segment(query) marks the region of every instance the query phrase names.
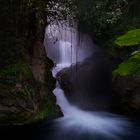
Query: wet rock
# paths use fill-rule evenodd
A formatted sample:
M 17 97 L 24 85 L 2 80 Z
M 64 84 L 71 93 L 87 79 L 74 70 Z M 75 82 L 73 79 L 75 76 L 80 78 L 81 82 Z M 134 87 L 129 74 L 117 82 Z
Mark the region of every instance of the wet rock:
M 128 115 L 140 116 L 140 88 L 140 77 L 129 77 L 125 76 L 127 77 L 118 77 L 114 82 L 114 86 L 116 91 L 119 95 L 120 99 L 120 106 L 119 110 L 123 113 L 127 115 L 130 114 Z
M 111 111 L 114 98 L 115 98 L 115 94 L 112 93 L 111 76 L 111 72 L 108 59 L 102 51 L 97 51 L 99 52 L 94 53 L 91 57 L 86 59 L 84 62 L 73 65 L 69 68 L 67 68 L 63 69 L 59 74 L 58 72 L 57 78 L 65 92 L 65 94 L 69 101 L 73 104 L 87 110 L 94 110 Z

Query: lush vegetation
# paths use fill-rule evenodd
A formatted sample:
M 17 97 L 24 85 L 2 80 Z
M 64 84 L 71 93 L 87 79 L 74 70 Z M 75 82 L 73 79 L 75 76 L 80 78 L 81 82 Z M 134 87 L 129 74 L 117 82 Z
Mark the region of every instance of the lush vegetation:
M 127 75 L 133 76 L 131 75 L 137 76 L 135 75 L 140 75 L 140 53 L 139 49 L 140 39 L 140 29 L 135 29 L 137 30 L 133 30 L 128 32 L 124 35 L 118 38 L 117 39 L 115 42 L 118 46 L 123 47 L 125 46 L 130 47 L 135 46 L 135 50 L 131 55 L 130 53 L 130 57 L 125 61 L 121 64 L 120 64 L 118 69 L 117 69 L 113 72 L 114 78 L 116 75 L 125 76 L 129 76 Z
M 140 29 L 135 29 L 137 30 L 133 30 L 128 32 L 124 35 L 118 38 L 117 39 L 115 42 L 117 45 L 121 47 L 126 46 L 130 46 L 139 45 L 140 41 Z
M 81 0 L 83 1 L 74 0 L 74 4 L 76 5 L 76 9 L 73 8 L 72 12 L 73 11 L 75 10 L 76 18 L 77 18 L 82 29 L 84 29 L 90 33 L 98 42 L 101 42 L 101 45 L 109 47 L 110 46 L 112 46 L 112 44 L 117 35 L 127 31 L 133 29 L 139 28 L 140 23 L 139 18 L 140 20 L 139 10 L 139 6 L 140 4 L 138 0 L 133 0 L 135 1 L 129 0 L 89 0 Z

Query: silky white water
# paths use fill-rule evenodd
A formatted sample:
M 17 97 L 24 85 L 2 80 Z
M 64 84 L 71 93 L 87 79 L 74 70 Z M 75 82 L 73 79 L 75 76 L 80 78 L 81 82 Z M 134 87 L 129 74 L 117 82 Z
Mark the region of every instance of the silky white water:
M 64 117 L 55 121 L 58 123 L 60 123 L 59 124 L 63 130 L 64 131 L 68 131 L 75 130 L 78 134 L 81 133 L 81 134 L 84 133 L 96 134 L 97 133 L 105 136 L 110 139 L 110 138 L 118 140 L 122 140 L 121 139 L 119 136 L 119 135 L 128 133 L 128 128 L 131 127 L 131 126 L 126 119 L 118 115 L 113 114 L 109 113 L 101 112 L 92 112 L 80 110 L 80 109 L 76 107 L 71 105 L 66 98 L 64 94 L 64 92 L 61 88 L 58 82 L 57 81 L 55 90 L 53 92 L 57 98 L 57 103 L 61 108 L 62 113 L 63 111 Z M 55 77 L 57 73 L 65 67 L 69 66 L 68 65 L 62 64 L 61 65 L 57 65 L 57 66 L 53 68 L 53 74 Z
M 92 54 L 96 49 L 96 44 L 95 46 L 91 38 L 87 34 L 79 33 L 76 28 L 68 26 L 68 22 L 67 24 L 63 24 L 59 23 L 60 24 L 55 24 L 49 25 L 46 29 L 44 43 L 45 49 L 46 47 L 47 56 L 52 59 L 54 63 L 62 65 L 65 63 L 66 64 L 71 64 L 82 61 L 89 56 L 93 55 Z
M 86 140 L 95 140 L 101 140 L 95 138 L 95 135 L 103 136 L 103 140 L 107 139 L 108 140 L 123 140 L 120 135 L 125 135 L 129 134 L 129 129 L 131 128 L 131 124 L 127 121 L 127 119 L 121 116 L 105 112 L 95 112 L 85 111 L 70 104 L 65 96 L 64 92 L 61 88 L 57 80 L 56 87 L 53 92 L 54 94 L 57 98 L 57 103 L 60 107 L 64 115 L 65 116 L 61 118 L 56 120 L 55 122 L 58 126 L 58 130 L 60 136 L 61 134 L 61 139 L 66 140 L 68 139 L 73 140 L 73 138 L 68 138 L 67 134 L 73 133 L 77 134 L 74 136 L 70 135 L 70 137 L 74 137 L 75 140 L 79 139 Z M 76 43 L 78 45 L 77 41 L 77 37 L 75 37 L 74 43 L 70 41 L 71 34 L 73 38 L 77 35 L 68 29 L 64 32 L 61 28 L 59 33 L 58 28 L 54 25 L 53 26 L 53 27 L 49 27 L 49 29 L 46 29 L 47 35 L 51 33 L 50 31 L 52 28 L 53 32 L 53 36 L 58 37 L 56 42 L 50 47 L 50 39 L 51 41 L 52 37 L 49 38 L 46 43 L 46 49 L 48 53 L 48 55 L 56 64 L 52 71 L 54 77 L 56 78 L 58 72 L 59 72 L 64 68 L 71 66 L 72 63 L 74 63 L 82 61 L 91 55 L 90 48 L 94 48 L 94 44 L 92 43 L 91 39 L 84 38 L 85 41 L 81 41 L 81 46 L 87 45 L 84 47 L 86 48 L 82 47 L 82 51 L 79 54 L 79 56 L 77 60 L 76 53 L 75 51 L 79 50 L 81 50 L 76 48 Z M 84 133 L 92 136 L 89 138 L 83 138 Z M 87 40 L 90 40 L 90 42 L 87 43 Z M 62 136 L 66 134 L 66 137 Z M 62 35 L 61 37 L 59 36 Z M 84 53 L 85 50 L 85 55 Z M 56 139 L 55 137 L 54 140 Z

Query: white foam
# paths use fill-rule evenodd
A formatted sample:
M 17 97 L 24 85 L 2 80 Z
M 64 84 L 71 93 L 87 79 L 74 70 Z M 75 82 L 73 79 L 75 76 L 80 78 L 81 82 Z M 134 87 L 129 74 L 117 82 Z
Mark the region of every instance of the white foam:
M 120 135 L 129 133 L 128 132 L 128 128 L 132 126 L 131 125 L 127 120 L 127 119 L 118 115 L 113 114 L 109 113 L 99 112 L 94 112 L 84 111 L 70 104 L 64 94 L 64 92 L 60 87 L 59 83 L 57 81 L 55 90 L 53 92 L 54 94 L 57 98 L 57 103 L 61 108 L 62 111 L 64 115 L 64 117 L 60 119 L 56 120 L 64 131 L 74 130 L 78 132 L 79 133 L 87 133 L 94 134 L 99 133 L 99 134 L 107 136 L 108 138 L 112 138 L 115 140 L 119 140 L 121 139 L 117 136 Z M 54 75 L 55 75 L 66 66 L 70 65 L 68 64 L 58 64 L 53 70 Z

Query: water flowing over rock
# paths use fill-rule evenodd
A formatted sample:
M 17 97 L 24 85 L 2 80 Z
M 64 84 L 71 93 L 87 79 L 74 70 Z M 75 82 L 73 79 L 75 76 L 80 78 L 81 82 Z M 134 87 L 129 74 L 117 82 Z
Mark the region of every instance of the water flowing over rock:
M 89 140 L 94 138 L 97 139 L 104 140 L 105 138 L 109 140 L 119 140 L 123 139 L 121 137 L 127 138 L 132 135 L 130 134 L 129 134 L 131 126 L 132 127 L 131 123 L 128 122 L 127 118 L 125 118 L 121 116 L 105 112 L 86 111 L 82 110 L 69 102 L 65 95 L 64 91 L 61 87 L 59 81 L 61 80 L 61 76 L 60 79 L 56 83 L 56 87 L 53 92 L 57 98 L 57 103 L 61 108 L 62 111 L 64 115 L 62 118 L 58 119 L 53 122 L 55 126 L 53 131 L 49 138 L 51 140 L 61 139 L 64 140 L 72 140 L 70 139 L 77 140 Z M 60 42 L 55 46 L 56 45 L 50 46 L 55 48 L 48 48 L 48 47 L 46 42 L 46 45 L 48 51 L 48 55 L 52 60 L 56 62 L 56 64 L 52 71 L 54 77 L 57 78 L 59 72 L 65 68 L 68 69 L 68 67 L 72 65 L 75 62 L 77 66 L 77 63 L 82 63 L 86 58 L 90 56 L 93 52 L 91 54 L 87 53 L 83 55 L 80 55 L 83 57 L 76 59 L 76 57 L 75 57 L 70 60 L 69 54 L 72 43 L 66 41 L 63 41 L 63 38 L 59 38 L 58 42 Z M 78 46 L 74 46 L 77 47 L 73 49 L 77 50 L 78 48 Z M 67 32 L 68 27 L 65 31 Z M 56 56 L 56 52 L 57 54 L 59 56 Z M 60 35 L 62 32 L 61 30 Z M 49 32 L 48 30 L 47 33 Z M 60 50 L 62 51 L 57 51 Z M 78 99 L 77 102 L 79 101 Z
M 109 61 L 106 55 L 101 51 L 97 51 L 90 57 L 86 59 L 81 63 L 75 64 L 77 65 L 73 65 L 69 68 L 66 68 L 61 71 L 57 74 L 57 78 L 61 85 L 61 86 L 65 92 L 65 94 L 69 101 L 73 104 L 85 110 L 94 110 L 107 111 L 111 111 L 115 110 L 115 105 L 117 104 L 113 101 L 115 101 L 117 96 L 116 95 L 113 91 L 111 81 L 112 83 L 111 75 L 111 71 L 109 65 Z
M 89 56 L 97 49 L 92 40 L 87 34 L 85 34 L 78 32 L 75 24 L 73 25 L 74 27 L 69 26 L 69 24 L 67 23 L 61 23 L 60 21 L 60 24 L 55 24 L 49 25 L 46 29 L 46 31 L 44 43 L 48 57 L 52 59 L 55 63 L 60 64 L 64 63 L 68 65 L 78 62 L 80 62 L 82 61 Z

